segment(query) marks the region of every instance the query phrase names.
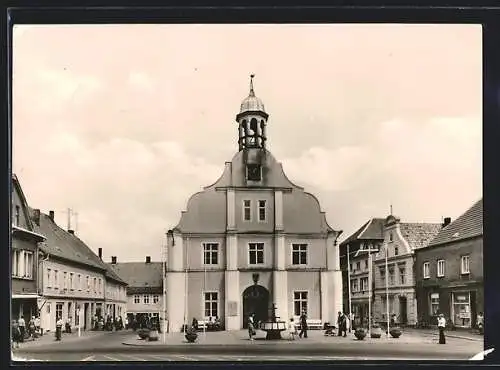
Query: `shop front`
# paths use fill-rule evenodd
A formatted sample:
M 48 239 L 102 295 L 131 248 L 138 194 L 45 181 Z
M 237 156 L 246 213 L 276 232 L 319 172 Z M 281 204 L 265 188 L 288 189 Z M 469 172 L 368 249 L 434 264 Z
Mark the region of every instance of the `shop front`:
M 460 328 L 472 328 L 472 323 L 473 303 L 471 300 L 471 291 L 461 291 L 459 292 L 452 292 L 451 312 L 450 316 L 454 326 Z

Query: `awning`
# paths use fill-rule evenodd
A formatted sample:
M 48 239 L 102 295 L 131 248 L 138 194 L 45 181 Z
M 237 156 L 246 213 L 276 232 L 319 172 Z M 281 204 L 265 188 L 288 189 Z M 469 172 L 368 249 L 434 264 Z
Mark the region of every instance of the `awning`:
M 12 299 L 35 299 L 42 298 L 42 297 L 36 294 L 13 294 L 12 297 Z

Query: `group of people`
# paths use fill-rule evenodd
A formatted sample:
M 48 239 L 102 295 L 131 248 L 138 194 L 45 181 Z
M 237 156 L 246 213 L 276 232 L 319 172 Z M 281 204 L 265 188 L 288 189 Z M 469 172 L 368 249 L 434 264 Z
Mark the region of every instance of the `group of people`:
M 111 331 L 116 330 L 116 331 L 124 329 L 126 327 L 121 316 L 115 317 L 110 316 L 112 315 L 107 315 L 106 319 L 101 316 L 95 315 L 92 320 L 92 326 L 94 330 L 102 330 Z
M 219 331 L 223 329 L 223 327 L 221 321 L 217 315 L 214 320 L 211 316 L 205 324 L 205 327 L 206 331 Z M 199 323 L 197 319 L 193 318 L 191 326 L 195 331 L 199 331 Z
M 23 342 L 27 339 L 34 339 L 43 334 L 41 327 L 40 321 L 39 317 L 32 316 L 30 320 L 27 325 L 24 316 L 20 316 L 18 320 L 13 320 L 11 324 L 12 328 L 12 340 L 14 348 L 19 347 L 19 343 Z

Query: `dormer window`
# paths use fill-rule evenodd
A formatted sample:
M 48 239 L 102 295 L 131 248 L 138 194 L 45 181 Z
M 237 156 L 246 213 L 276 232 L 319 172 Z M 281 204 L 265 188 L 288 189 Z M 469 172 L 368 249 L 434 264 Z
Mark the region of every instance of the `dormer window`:
M 262 176 L 261 172 L 261 166 L 258 164 L 248 164 L 247 167 L 247 180 L 254 181 L 261 181 Z
M 392 231 L 389 235 L 389 241 L 392 242 L 393 242 L 393 236 Z

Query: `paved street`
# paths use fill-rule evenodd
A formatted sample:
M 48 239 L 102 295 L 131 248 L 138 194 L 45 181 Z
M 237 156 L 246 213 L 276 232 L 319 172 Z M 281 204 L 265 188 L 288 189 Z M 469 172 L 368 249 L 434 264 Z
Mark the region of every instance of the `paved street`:
M 189 344 L 184 342 L 181 334 L 168 334 L 165 342 L 146 342 L 137 339 L 137 335 L 132 332 L 86 333 L 81 339 L 74 335 L 64 337 L 62 342 L 53 342 L 53 336 L 44 339 L 45 342 L 25 343 L 22 348 L 14 352 L 18 359 L 49 361 L 84 361 L 95 362 L 124 361 L 227 361 L 231 362 L 252 361 L 299 361 L 386 360 L 466 360 L 483 350 L 483 344 L 480 337 L 467 339 L 448 337 L 446 345 L 437 345 L 437 338 L 433 332 L 408 331 L 399 339 L 385 338 L 356 341 L 352 334 L 346 338 L 332 337 L 325 337 L 322 331 L 311 332 L 308 339 L 292 341 L 287 340 L 270 342 L 259 338 L 252 342 L 247 339 L 245 331 L 226 333 L 225 332 L 201 334 L 197 343 Z

